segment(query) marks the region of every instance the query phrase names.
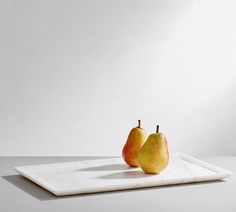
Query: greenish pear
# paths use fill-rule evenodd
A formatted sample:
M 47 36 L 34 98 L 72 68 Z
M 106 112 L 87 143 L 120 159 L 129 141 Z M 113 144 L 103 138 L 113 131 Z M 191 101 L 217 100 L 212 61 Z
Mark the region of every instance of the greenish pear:
M 149 135 L 148 139 L 147 140 L 141 149 L 139 154 L 139 158 L 138 161 L 139 165 L 144 172 L 148 174 L 158 174 L 160 173 L 167 167 L 169 160 L 168 146 L 166 138 L 164 134 L 157 131 L 159 131 L 159 127 L 157 124 L 157 128 L 156 133 Z

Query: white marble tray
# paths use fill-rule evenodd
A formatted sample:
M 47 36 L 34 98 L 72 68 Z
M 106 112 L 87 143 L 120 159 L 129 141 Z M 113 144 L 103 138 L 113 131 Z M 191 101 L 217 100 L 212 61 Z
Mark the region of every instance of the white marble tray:
M 149 175 L 142 172 L 140 168 L 131 168 L 125 165 L 122 158 L 116 158 L 92 160 L 60 163 L 17 167 L 14 169 L 20 174 L 58 196 L 98 192 L 111 191 L 128 189 L 148 187 L 196 182 L 217 180 L 226 178 L 232 175 L 232 173 L 228 171 L 212 165 L 187 155 L 182 153 L 172 154 L 168 167 L 159 175 Z

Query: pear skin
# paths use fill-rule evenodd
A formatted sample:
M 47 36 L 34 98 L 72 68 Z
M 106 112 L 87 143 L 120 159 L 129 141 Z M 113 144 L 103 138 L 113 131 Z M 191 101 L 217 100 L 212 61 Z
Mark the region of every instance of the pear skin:
M 157 129 L 156 133 L 150 135 L 145 143 L 141 149 L 139 154 L 139 158 L 138 161 L 139 165 L 144 172 L 148 174 L 158 174 L 162 172 L 167 166 L 169 161 L 169 157 L 168 146 L 166 138 L 164 134 L 158 132 L 159 128 L 157 125 Z
M 141 148 L 145 142 L 147 138 L 147 135 L 144 129 L 141 128 L 141 122 L 142 121 L 138 120 L 138 126 L 132 129 L 129 134 L 125 145 L 124 146 L 122 151 L 122 155 L 124 160 L 129 166 L 133 167 L 137 167 L 139 166 L 138 161 L 139 152 Z

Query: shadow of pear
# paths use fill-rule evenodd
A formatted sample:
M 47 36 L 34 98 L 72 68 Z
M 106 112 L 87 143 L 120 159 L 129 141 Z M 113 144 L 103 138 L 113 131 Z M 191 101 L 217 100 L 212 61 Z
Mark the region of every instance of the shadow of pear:
M 145 174 L 144 172 L 140 171 L 126 171 L 122 172 L 117 172 L 105 175 L 103 175 L 96 178 L 103 179 L 131 179 L 144 178 L 153 177 L 154 175 Z
M 135 169 L 133 168 L 132 168 L 125 164 L 107 164 L 109 165 L 104 165 L 100 166 L 90 167 L 76 170 L 79 171 L 115 171 L 126 170 Z

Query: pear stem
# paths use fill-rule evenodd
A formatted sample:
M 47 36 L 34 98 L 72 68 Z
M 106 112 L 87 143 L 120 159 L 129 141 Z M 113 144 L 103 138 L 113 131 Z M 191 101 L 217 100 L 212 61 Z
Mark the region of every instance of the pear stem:
M 159 131 L 159 125 L 157 125 L 156 132 L 157 134 Z
M 141 120 L 138 120 L 138 128 L 142 127 L 141 126 Z

